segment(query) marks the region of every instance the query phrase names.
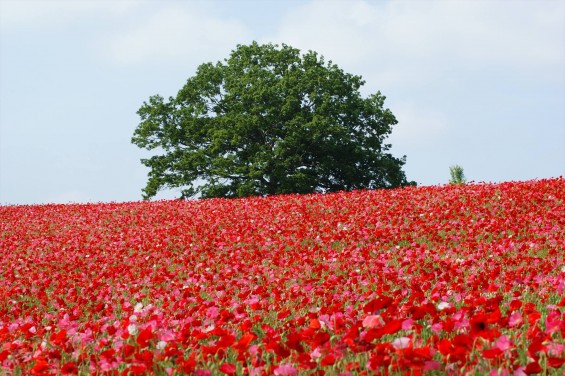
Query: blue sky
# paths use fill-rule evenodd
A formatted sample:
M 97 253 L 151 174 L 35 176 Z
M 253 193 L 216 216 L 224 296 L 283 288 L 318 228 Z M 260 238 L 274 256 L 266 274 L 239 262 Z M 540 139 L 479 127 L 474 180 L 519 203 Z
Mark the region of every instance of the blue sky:
M 469 180 L 493 182 L 565 176 L 565 2 L 559 0 L 537 1 L 362 1 L 151 1 L 89 0 L 65 1 L 0 0 L 0 204 L 130 201 L 140 200 L 148 171 L 138 160 L 151 154 L 129 143 L 139 120 L 136 111 L 150 95 L 174 96 L 201 63 L 225 59 L 237 44 L 247 44 L 251 41 L 285 43 L 300 49 L 317 51 L 349 73 L 361 75 L 367 81 L 362 93 L 369 94 L 380 90 L 387 98 L 385 105 L 395 114 L 399 122 L 389 139 L 395 156 L 407 155 L 406 175 L 422 185 L 445 184 L 449 179 L 449 165 L 460 164 Z M 165 191 L 156 198 L 176 198 L 177 191 Z

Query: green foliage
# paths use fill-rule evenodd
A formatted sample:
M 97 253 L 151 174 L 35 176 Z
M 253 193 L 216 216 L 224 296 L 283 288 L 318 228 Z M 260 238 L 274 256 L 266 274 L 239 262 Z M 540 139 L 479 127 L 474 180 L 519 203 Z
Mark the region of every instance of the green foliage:
M 199 194 L 203 197 L 238 197 L 287 193 L 304 193 L 396 187 L 416 184 L 407 181 L 402 168 L 406 158 L 396 158 L 386 151 L 391 147 L 383 141 L 397 122 L 390 110 L 383 108 L 385 97 L 378 92 L 363 99 L 358 89 L 365 83 L 360 77 L 346 73 L 313 51 L 301 55 L 299 50 L 286 45 L 260 45 L 254 42 L 250 45 L 239 45 L 224 62 L 202 64 L 175 97 L 166 101 L 159 95 L 152 96 L 138 111 L 141 120 L 132 137 L 132 142 L 139 147 L 163 153 L 141 161 L 152 170 L 142 196 L 147 199 L 155 195 L 160 189 L 180 187 L 184 198 Z
M 455 184 L 464 184 L 466 183 L 466 179 L 464 175 L 464 172 L 462 167 L 458 165 L 453 165 L 455 166 L 450 166 L 450 173 L 451 177 L 450 179 L 450 183 Z

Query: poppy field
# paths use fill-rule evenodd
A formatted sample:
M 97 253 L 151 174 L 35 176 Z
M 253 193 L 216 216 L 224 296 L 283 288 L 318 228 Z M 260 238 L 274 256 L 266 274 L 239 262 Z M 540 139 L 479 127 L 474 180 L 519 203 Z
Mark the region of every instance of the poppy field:
M 520 375 L 565 373 L 565 178 L 518 182 L 437 186 L 310 195 L 287 195 L 239 199 L 19 206 L 0 206 L 0 374 L 13 375 L 288 375 Z

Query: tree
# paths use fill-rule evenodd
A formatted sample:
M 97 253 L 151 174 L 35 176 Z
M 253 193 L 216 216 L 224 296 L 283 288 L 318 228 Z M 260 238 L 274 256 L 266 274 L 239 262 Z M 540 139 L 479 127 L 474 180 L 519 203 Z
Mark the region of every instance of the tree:
M 326 64 L 323 57 L 311 51 L 302 55 L 299 50 L 286 45 L 260 45 L 254 42 L 250 45 L 239 45 L 224 62 L 202 64 L 175 97 L 166 101 L 159 95 L 151 96 L 138 111 L 141 120 L 132 137 L 132 144 L 162 153 L 141 161 L 151 169 L 143 193 L 146 200 L 163 188 L 182 188 L 182 197 L 236 197 L 290 193 L 304 193 L 396 187 L 416 183 L 408 182 L 401 168 L 405 162 L 405 157 L 399 159 L 386 152 L 391 146 L 382 142 L 397 122 L 390 110 L 383 108 L 385 97 L 378 92 L 366 98 L 361 97 L 359 89 L 364 83 L 361 77 L 345 73 L 330 61 Z
M 464 172 L 462 167 L 458 165 L 453 165 L 455 166 L 450 166 L 450 173 L 451 177 L 450 182 L 452 184 L 464 184 L 466 183 L 466 179 L 464 175 Z

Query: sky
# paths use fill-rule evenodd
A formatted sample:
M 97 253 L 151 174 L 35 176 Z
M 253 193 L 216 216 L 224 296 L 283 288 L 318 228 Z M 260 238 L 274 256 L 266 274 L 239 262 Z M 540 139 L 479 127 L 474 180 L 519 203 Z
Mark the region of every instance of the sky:
M 451 165 L 461 165 L 469 182 L 495 182 L 551 178 L 565 175 L 565 0 L 448 1 L 292 0 L 131 1 L 121 0 L 0 0 L 0 205 L 84 202 L 119 202 L 140 200 L 149 170 L 139 162 L 153 154 L 131 144 L 131 137 L 140 120 L 136 112 L 151 95 L 174 96 L 202 63 L 224 60 L 238 44 L 263 43 L 283 43 L 307 51 L 316 51 L 348 73 L 359 75 L 366 81 L 361 93 L 366 96 L 379 91 L 387 97 L 385 104 L 399 120 L 388 139 L 393 155 L 408 157 L 404 169 L 408 179 L 423 185 L 447 184 Z M 162 191 L 155 199 L 178 198 L 178 190 Z

